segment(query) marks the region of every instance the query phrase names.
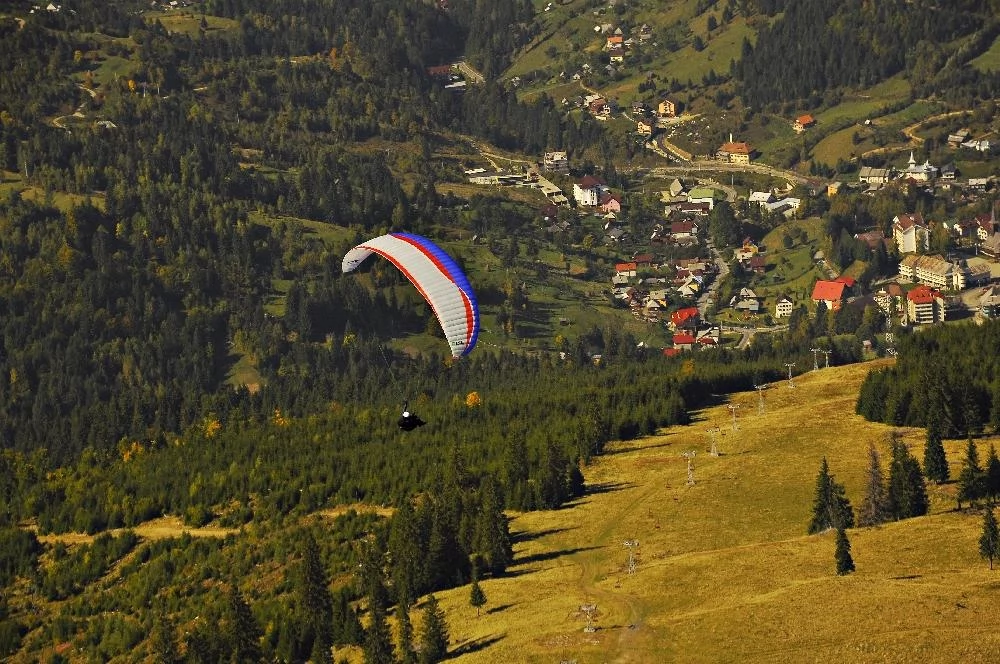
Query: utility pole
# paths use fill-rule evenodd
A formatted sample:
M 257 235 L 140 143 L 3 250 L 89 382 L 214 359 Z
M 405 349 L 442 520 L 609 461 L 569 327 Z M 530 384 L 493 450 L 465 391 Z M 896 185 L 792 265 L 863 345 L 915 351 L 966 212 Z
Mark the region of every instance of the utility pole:
M 810 349 L 813 354 L 814 361 L 814 365 L 813 370 L 815 371 L 819 369 L 818 362 L 818 353 L 823 352 L 822 349 L 816 348 L 812 348 Z
M 785 363 L 785 365 L 788 369 L 788 385 L 790 389 L 795 387 L 793 380 L 792 373 L 792 368 L 797 364 L 793 362 L 791 363 Z
M 820 352 L 823 352 L 825 356 L 825 368 L 830 368 L 830 361 L 829 359 L 832 352 L 831 350 L 824 350 Z
M 758 413 L 759 415 L 763 415 L 765 411 L 765 404 L 763 395 L 763 391 L 768 388 L 766 384 L 756 385 L 755 383 L 754 388 L 759 392 Z
M 733 431 L 737 431 L 739 429 L 737 421 L 736 411 L 740 408 L 740 404 L 729 404 L 727 407 L 730 411 L 732 415 L 732 427 Z
M 722 430 L 718 427 L 711 427 L 705 431 L 710 435 L 711 439 L 711 443 L 710 456 L 716 457 L 719 455 L 717 445 L 716 434 L 720 433 Z
M 639 547 L 639 541 L 635 539 L 624 541 L 623 545 L 628 549 L 628 574 L 635 574 L 637 563 L 637 554 L 635 550 Z
M 694 476 L 693 459 L 696 454 L 694 450 L 681 453 L 687 459 L 687 485 L 692 487 L 695 483 Z

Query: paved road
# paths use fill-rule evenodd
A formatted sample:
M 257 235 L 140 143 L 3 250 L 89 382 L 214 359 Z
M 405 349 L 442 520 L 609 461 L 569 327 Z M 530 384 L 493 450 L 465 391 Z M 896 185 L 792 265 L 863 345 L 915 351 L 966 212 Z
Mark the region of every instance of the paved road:
M 455 62 L 453 66 L 459 69 L 465 77 L 472 82 L 480 85 L 485 83 L 485 79 L 484 76 L 470 65 L 463 59 L 462 59 Z

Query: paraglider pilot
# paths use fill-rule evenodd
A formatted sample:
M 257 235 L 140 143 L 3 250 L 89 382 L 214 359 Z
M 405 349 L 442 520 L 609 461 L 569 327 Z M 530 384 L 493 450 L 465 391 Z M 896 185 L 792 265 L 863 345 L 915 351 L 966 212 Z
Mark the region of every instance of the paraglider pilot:
M 427 424 L 420 417 L 415 414 L 410 412 L 408 408 L 408 402 L 404 402 L 402 414 L 398 421 L 399 428 L 405 431 L 411 431 L 416 428 Z

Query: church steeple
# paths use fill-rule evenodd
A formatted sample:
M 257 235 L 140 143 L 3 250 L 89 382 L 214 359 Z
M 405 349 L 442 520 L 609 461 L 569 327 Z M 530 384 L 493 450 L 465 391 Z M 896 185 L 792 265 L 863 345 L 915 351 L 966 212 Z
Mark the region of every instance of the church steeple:
M 909 167 L 912 169 L 916 164 L 914 155 L 912 150 L 911 150 L 909 158 Z

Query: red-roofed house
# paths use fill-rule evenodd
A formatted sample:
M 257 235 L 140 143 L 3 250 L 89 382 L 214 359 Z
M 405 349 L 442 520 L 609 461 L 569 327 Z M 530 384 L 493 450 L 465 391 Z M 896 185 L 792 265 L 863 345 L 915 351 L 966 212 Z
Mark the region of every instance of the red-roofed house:
M 828 310 L 839 310 L 842 304 L 845 284 L 841 282 L 835 281 L 818 280 L 814 286 L 814 290 L 811 298 L 815 303 L 824 302 Z
M 646 253 L 634 255 L 633 260 L 638 268 L 651 268 L 656 257 L 652 254 Z
M 600 208 L 604 213 L 612 212 L 616 213 L 621 211 L 622 208 L 620 198 L 618 195 L 605 192 L 600 196 Z
M 616 274 L 628 277 L 636 277 L 638 267 L 635 262 L 623 262 L 615 265 Z
M 750 159 L 752 150 L 747 142 L 729 142 L 722 145 L 719 149 L 716 155 L 718 160 L 733 163 L 741 163 L 745 164 L 750 163 Z
M 909 323 L 919 325 L 945 321 L 945 302 L 940 292 L 925 285 L 920 285 L 908 292 L 906 297 L 907 301 L 907 317 Z
M 695 307 L 687 307 L 675 311 L 671 313 L 670 322 L 671 326 L 675 329 L 692 328 L 696 328 L 699 322 L 699 310 Z
M 583 177 L 581 180 L 573 185 L 573 192 L 574 198 L 578 204 L 588 206 L 597 206 L 600 201 L 600 196 L 604 192 L 605 188 L 603 181 L 590 175 Z
M 673 346 L 678 349 L 685 350 L 691 349 L 696 342 L 695 337 L 690 334 L 684 333 L 681 333 L 673 335 Z
M 835 282 L 839 282 L 844 284 L 846 288 L 853 288 L 856 282 L 854 278 L 847 276 L 841 275 L 834 279 Z
M 675 357 L 680 354 L 681 350 L 678 348 L 670 347 L 672 348 L 667 348 L 663 349 L 663 354 L 668 357 Z
M 801 133 L 805 129 L 814 125 L 815 121 L 814 117 L 810 114 L 803 114 L 798 117 L 793 124 L 793 129 L 797 132 Z

